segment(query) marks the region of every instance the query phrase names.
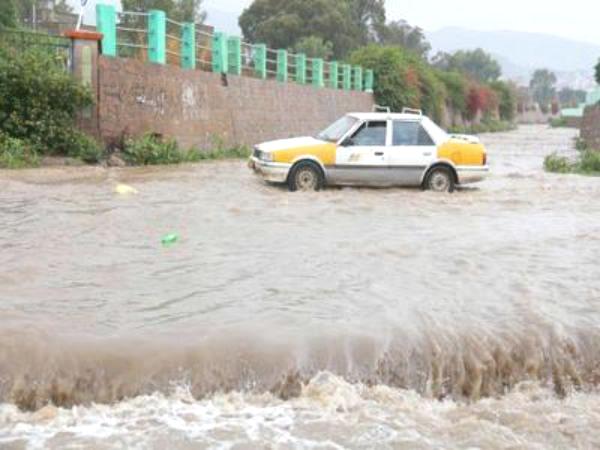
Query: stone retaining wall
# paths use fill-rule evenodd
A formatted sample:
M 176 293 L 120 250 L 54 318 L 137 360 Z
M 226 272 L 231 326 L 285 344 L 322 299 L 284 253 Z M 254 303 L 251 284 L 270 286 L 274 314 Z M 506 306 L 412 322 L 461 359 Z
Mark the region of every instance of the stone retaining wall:
M 107 144 L 120 140 L 125 136 L 134 136 L 150 132 L 174 138 L 184 147 L 195 146 L 202 148 L 210 147 L 217 138 L 228 144 L 240 144 L 251 145 L 267 140 L 304 135 L 313 135 L 345 113 L 355 111 L 371 111 L 374 105 L 373 94 L 362 92 L 337 90 L 266 80 L 240 76 L 228 76 L 195 70 L 183 70 L 178 67 L 145 63 L 131 59 L 108 58 L 100 56 L 98 64 L 98 136 Z

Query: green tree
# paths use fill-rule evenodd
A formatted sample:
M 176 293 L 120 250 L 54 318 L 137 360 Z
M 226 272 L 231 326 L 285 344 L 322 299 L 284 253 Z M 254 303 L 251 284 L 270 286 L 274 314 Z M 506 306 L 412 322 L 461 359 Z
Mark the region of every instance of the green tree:
M 495 81 L 489 84 L 498 97 L 500 118 L 511 123 L 515 118 L 517 107 L 517 90 L 516 86 L 510 83 L 501 81 Z
M 302 53 L 311 58 L 321 58 L 329 61 L 333 55 L 333 44 L 328 41 L 326 42 L 321 38 L 313 36 L 303 38 L 299 41 L 298 41 L 294 47 L 294 51 L 297 53 Z
M 469 88 L 467 81 L 462 73 L 455 71 L 447 71 L 437 70 L 436 75 L 439 80 L 444 84 L 446 92 L 446 102 L 453 112 L 458 113 L 464 116 L 468 113 L 467 106 L 467 99 Z
M 380 41 L 380 36 L 381 30 L 385 28 L 386 20 L 385 0 L 344 0 L 348 3 L 355 32 L 358 37 L 358 41 L 361 46 Z
M 35 14 L 38 19 L 41 11 L 49 5 L 52 13 L 59 14 L 67 14 L 73 12 L 73 8 L 68 4 L 66 0 L 55 0 L 48 4 L 48 1 L 38 0 L 20 0 L 17 2 L 18 8 L 18 21 L 25 24 L 33 24 L 34 11 L 35 9 Z
M 565 87 L 558 92 L 558 98 L 561 105 L 565 107 L 576 107 L 581 103 L 585 102 L 586 98 L 586 91 Z
M 403 20 L 393 21 L 381 28 L 380 35 L 380 42 L 385 45 L 398 45 L 412 51 L 421 57 L 425 58 L 431 49 L 430 43 L 428 42 L 422 29 L 418 27 L 413 27 Z
M 481 49 L 474 50 L 460 50 L 452 54 L 444 53 L 439 53 L 434 57 L 433 64 L 437 67 L 443 70 L 456 70 L 465 73 L 477 81 L 482 82 L 487 82 L 496 81 L 501 75 L 501 66 L 493 57 Z
M 206 18 L 206 12 L 202 8 L 202 0 L 179 0 L 177 3 L 177 7 L 175 13 L 175 20 L 198 23 L 203 23 Z
M 17 25 L 17 9 L 14 0 L 3 0 L 0 4 L 0 29 L 5 28 L 15 28 Z
M 552 72 L 546 69 L 537 69 L 534 73 L 530 82 L 530 88 L 533 99 L 537 102 L 544 113 L 548 112 L 549 106 L 555 97 L 556 95 L 556 90 L 555 86 L 557 81 L 556 75 Z
M 339 58 L 344 56 L 359 44 L 361 36 L 357 35 L 348 1 L 328 0 L 255 0 L 240 16 L 239 23 L 245 39 L 252 42 L 262 42 L 273 48 L 293 49 L 296 44 L 304 38 L 314 36 L 332 44 L 334 55 Z
M 600 84 L 600 60 L 597 65 L 595 67 L 595 78 L 597 83 Z
M 145 12 L 154 9 L 161 10 L 165 12 L 169 18 L 178 21 L 202 23 L 205 19 L 206 15 L 202 8 L 202 0 L 122 0 L 123 11 Z
M 403 107 L 419 108 L 436 120 L 440 120 L 446 95 L 444 85 L 435 75 L 434 71 L 428 64 L 415 54 L 401 47 L 396 46 L 392 47 L 376 45 L 370 45 L 353 52 L 350 59 L 352 63 L 374 70 L 375 78 L 375 88 L 374 93 L 379 104 L 388 106 L 395 111 L 401 111 Z

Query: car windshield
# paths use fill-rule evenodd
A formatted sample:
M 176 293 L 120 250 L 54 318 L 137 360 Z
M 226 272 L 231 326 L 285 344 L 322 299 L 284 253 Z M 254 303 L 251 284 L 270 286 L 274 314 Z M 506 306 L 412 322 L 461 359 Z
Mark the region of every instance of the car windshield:
M 319 139 L 331 142 L 337 142 L 357 123 L 358 119 L 350 116 L 344 116 L 337 121 L 331 125 L 317 136 Z

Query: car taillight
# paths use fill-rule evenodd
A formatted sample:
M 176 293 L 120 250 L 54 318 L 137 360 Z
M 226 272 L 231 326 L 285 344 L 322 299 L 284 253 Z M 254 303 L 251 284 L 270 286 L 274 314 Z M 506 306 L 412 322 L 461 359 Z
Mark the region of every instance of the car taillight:
M 487 165 L 487 153 L 484 153 L 483 156 L 483 164 L 484 166 Z

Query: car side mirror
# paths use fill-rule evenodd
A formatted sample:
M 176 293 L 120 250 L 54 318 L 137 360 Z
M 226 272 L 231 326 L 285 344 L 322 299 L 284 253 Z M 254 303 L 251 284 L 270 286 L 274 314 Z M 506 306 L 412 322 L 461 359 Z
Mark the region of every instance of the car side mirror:
M 345 147 L 355 146 L 355 142 L 353 138 L 349 137 L 343 141 L 342 146 Z

